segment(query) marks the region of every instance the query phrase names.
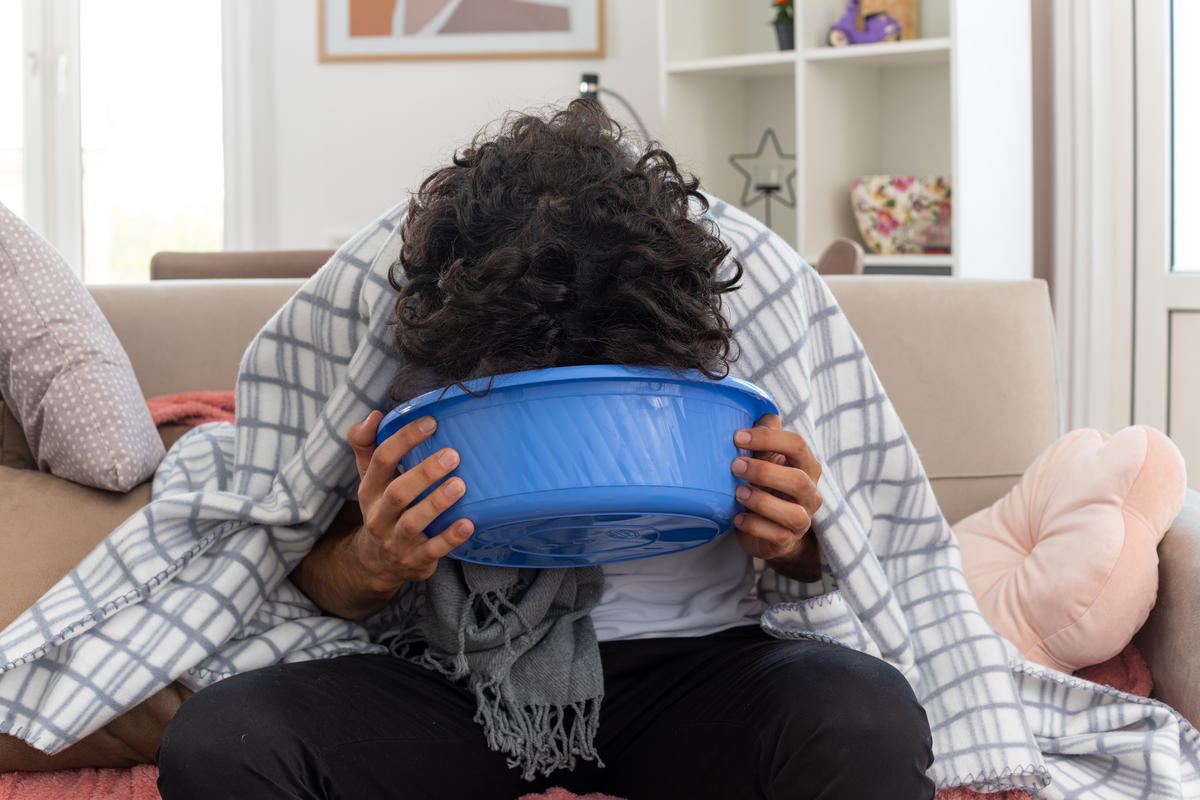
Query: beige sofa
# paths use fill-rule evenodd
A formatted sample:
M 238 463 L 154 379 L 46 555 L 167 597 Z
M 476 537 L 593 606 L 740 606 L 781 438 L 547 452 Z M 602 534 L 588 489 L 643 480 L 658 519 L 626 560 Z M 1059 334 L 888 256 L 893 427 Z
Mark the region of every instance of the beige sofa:
M 917 449 L 947 518 L 953 522 L 998 499 L 1014 484 L 1036 455 L 1060 434 L 1051 312 L 1043 281 L 998 282 L 957 279 L 880 276 L 830 276 L 826 279 L 858 332 Z M 295 279 L 272 280 L 173 280 L 121 286 L 94 286 L 90 290 L 126 348 L 146 397 L 182 391 L 232 389 L 242 352 L 254 333 L 303 282 Z M 1200 494 L 1190 492 L 1187 506 L 1160 546 L 1161 584 L 1157 608 L 1137 641 L 1151 664 L 1158 697 L 1200 723 Z M 35 562 L 46 586 L 91 547 L 92 541 L 75 542 L 76 552 L 43 553 L 34 537 L 23 537 L 9 557 Z M 124 498 L 113 498 L 110 514 L 117 522 L 145 501 L 149 487 L 144 486 Z M 62 515 L 70 514 L 70 497 L 59 500 Z M 107 531 L 94 530 L 97 540 Z

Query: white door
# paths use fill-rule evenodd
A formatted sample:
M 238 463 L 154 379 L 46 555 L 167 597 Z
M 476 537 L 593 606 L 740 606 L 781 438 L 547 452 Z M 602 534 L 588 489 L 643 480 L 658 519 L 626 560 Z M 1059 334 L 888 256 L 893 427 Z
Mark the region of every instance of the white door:
M 1135 0 L 1135 103 L 1136 113 L 1135 218 L 1135 291 L 1133 421 L 1152 425 L 1166 431 L 1182 450 L 1190 468 L 1189 485 L 1200 490 L 1200 50 L 1195 41 L 1200 25 L 1200 3 L 1195 0 Z

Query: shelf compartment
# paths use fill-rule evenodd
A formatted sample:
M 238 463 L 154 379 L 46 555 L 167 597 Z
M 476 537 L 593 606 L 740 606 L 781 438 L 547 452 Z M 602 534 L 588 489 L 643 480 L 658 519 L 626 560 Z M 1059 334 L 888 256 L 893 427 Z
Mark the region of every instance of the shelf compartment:
M 809 108 L 821 109 L 819 114 L 810 114 L 804 121 L 804 169 L 803 245 L 806 251 L 818 251 L 838 237 L 860 238 L 851 198 L 851 185 L 854 178 L 872 175 L 940 175 L 948 177 L 956 190 L 951 154 L 950 71 L 947 65 L 915 64 L 903 69 L 804 69 L 804 96 Z
M 948 37 L 940 37 L 871 44 L 850 45 L 842 47 L 813 47 L 805 50 L 803 56 L 806 61 L 822 63 L 841 63 L 861 67 L 898 67 L 927 64 L 945 64 L 949 62 L 951 41 Z
M 664 32 L 669 32 L 662 53 L 664 62 L 669 63 L 688 60 L 761 53 L 778 49 L 774 26 L 770 24 L 775 12 L 765 0 L 663 0 L 660 11 L 660 23 Z M 645 3 L 630 3 L 641 8 Z
M 680 169 L 698 176 L 704 189 L 739 208 L 745 179 L 729 162 L 730 155 L 755 152 L 767 127 L 774 130 L 784 153 L 797 154 L 796 117 L 796 82 L 793 72 L 784 75 L 750 76 L 735 73 L 671 72 L 666 75 L 666 90 L 670 101 L 667 117 L 669 123 L 661 141 L 677 160 Z M 797 210 L 775 202 L 772 206 L 772 229 L 795 247 L 797 240 Z M 745 210 L 757 218 L 764 219 L 764 204 L 761 200 Z M 798 182 L 792 184 L 797 193 L 797 204 L 804 202 Z
M 669 74 L 680 75 L 718 75 L 724 77 L 748 78 L 753 77 L 781 77 L 793 75 L 797 59 L 795 51 L 777 51 L 770 52 L 714 57 L 670 62 L 665 69 Z
M 796 4 L 797 30 L 797 46 L 803 48 L 824 48 L 827 44 L 827 33 L 831 25 L 841 20 L 846 10 L 846 0 L 806 0 Z M 955 0 L 920 0 L 917 18 L 917 30 L 903 32 L 902 42 L 926 40 L 950 36 L 950 6 Z M 860 47 L 873 47 L 877 45 L 863 45 Z M 980 4 L 975 0 L 978 5 L 986 8 L 986 4 Z

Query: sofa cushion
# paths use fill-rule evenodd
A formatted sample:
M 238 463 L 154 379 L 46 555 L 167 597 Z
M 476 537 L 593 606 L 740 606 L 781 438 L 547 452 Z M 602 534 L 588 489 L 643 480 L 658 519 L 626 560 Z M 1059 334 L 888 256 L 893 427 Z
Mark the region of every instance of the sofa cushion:
M 142 483 L 126 494 L 90 488 L 37 470 L 0 465 L 0 597 L 0 630 L 7 626 L 88 554 L 106 535 L 150 501 L 151 483 Z M 12 736 L 0 734 L 0 772 L 71 769 L 81 767 L 117 767 L 151 762 L 166 725 L 190 691 L 176 681 L 74 745 L 50 757 Z M 191 427 L 184 425 L 165 425 L 159 430 L 168 446 Z
M 0 579 L 0 631 L 66 574 L 110 532 L 149 502 L 151 485 L 146 481 L 127 493 L 111 492 L 84 486 L 35 470 L 0 467 Z
M 1011 491 L 993 505 L 958 522 L 953 529 L 960 542 L 965 577 L 987 621 L 1033 661 L 1067 672 L 1109 660 L 1126 646 L 1145 621 L 1155 599 L 1158 582 L 1157 546 L 1184 502 L 1186 479 L 1182 454 L 1166 435 L 1149 426 L 1132 426 L 1111 435 L 1090 428 L 1067 433 L 1038 457 Z
M 164 453 L 127 355 L 94 300 L 52 247 L 8 209 L 0 204 L 0 395 L 19 422 L 37 467 L 82 484 L 123 492 L 144 481 L 154 470 Z

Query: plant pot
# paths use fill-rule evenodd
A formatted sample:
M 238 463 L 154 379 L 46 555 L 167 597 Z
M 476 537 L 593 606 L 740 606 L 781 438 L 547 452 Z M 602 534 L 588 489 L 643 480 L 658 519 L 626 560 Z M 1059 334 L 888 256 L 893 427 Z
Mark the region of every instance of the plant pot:
M 774 25 L 780 50 L 794 50 L 794 25 L 791 20 L 786 22 L 775 22 Z

